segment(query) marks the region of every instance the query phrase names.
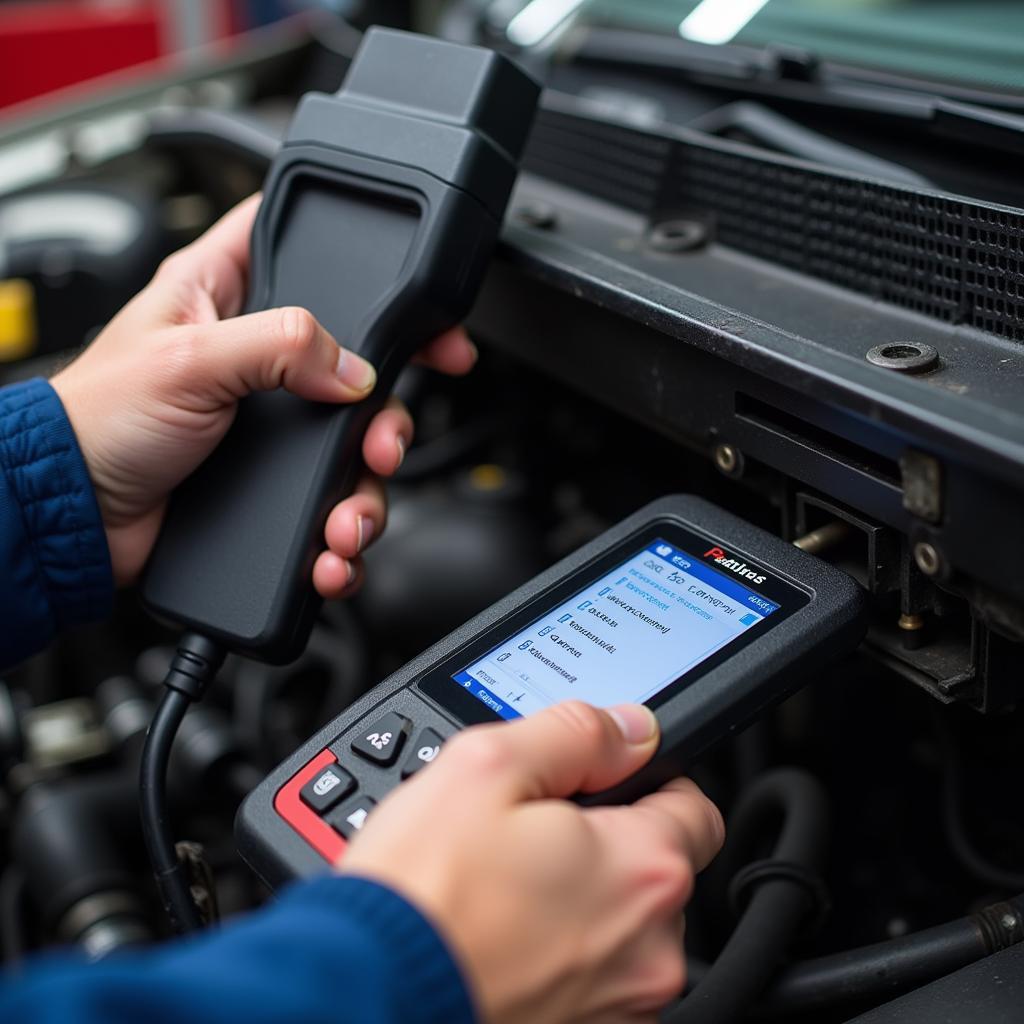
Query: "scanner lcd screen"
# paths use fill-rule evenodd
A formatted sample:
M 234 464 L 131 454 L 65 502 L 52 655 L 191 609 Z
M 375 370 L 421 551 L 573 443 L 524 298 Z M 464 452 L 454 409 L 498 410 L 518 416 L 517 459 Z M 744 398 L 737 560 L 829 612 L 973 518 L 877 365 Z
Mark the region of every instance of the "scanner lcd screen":
M 753 589 L 767 579 L 762 571 L 721 554 L 717 564 L 726 564 L 725 570 L 716 567 L 717 548 L 695 555 L 657 536 L 632 556 L 590 581 L 587 585 L 449 677 L 451 685 L 461 687 L 502 719 L 517 718 L 566 699 L 579 699 L 598 706 L 647 701 L 754 629 L 761 632 L 786 617 L 781 605 Z

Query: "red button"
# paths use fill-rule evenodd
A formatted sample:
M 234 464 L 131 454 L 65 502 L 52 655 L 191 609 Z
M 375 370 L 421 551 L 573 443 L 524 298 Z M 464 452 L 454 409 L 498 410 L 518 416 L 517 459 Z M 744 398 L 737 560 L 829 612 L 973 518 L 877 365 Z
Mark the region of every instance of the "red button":
M 278 814 L 323 857 L 332 864 L 339 860 L 347 846 L 346 840 L 327 824 L 302 801 L 299 794 L 303 786 L 321 772 L 326 766 L 336 763 L 337 759 L 330 750 L 324 750 L 288 781 L 278 792 L 274 800 L 274 807 Z

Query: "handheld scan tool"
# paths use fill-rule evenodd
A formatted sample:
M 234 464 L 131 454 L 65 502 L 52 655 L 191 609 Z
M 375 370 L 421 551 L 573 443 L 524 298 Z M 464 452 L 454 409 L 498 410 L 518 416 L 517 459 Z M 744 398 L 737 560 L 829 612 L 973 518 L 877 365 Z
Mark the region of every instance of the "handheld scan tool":
M 865 631 L 862 590 L 846 574 L 694 496 L 675 496 L 648 505 L 476 617 L 366 694 L 274 771 L 245 801 L 236 824 L 240 850 L 270 885 L 323 869 L 343 854 L 346 843 L 389 791 L 430 763 L 454 732 L 473 723 L 515 719 L 566 699 L 577 698 L 599 706 L 644 701 L 658 714 L 662 732 L 661 747 L 652 763 L 624 786 L 597 799 L 606 801 L 630 799 L 672 777 L 708 747 L 799 687 L 813 670 L 853 649 Z
M 424 343 L 464 319 L 476 295 L 495 243 L 539 96 L 538 84 L 510 60 L 492 51 L 390 30 L 368 30 L 337 95 L 309 94 L 302 101 L 269 173 L 252 236 L 248 312 L 287 304 L 305 307 L 348 349 L 356 351 L 376 367 L 379 383 L 370 398 L 349 407 L 312 403 L 280 391 L 252 395 L 241 402 L 235 423 L 218 449 L 175 494 L 143 582 L 143 601 L 155 615 L 190 629 L 226 649 L 274 663 L 290 662 L 305 648 L 320 603 L 311 584 L 312 565 L 324 546 L 323 529 L 330 509 L 351 490 L 362 466 L 361 447 L 366 426 L 386 400 L 399 371 Z

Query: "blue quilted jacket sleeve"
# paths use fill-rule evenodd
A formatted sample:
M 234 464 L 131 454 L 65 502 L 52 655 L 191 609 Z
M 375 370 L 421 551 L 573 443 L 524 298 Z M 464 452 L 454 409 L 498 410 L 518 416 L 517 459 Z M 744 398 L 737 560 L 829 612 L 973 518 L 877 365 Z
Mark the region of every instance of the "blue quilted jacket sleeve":
M 19 977 L 0 984 L 0 1019 L 6 1024 L 184 1024 L 283 1024 L 472 1024 L 475 1015 L 457 968 L 434 930 L 417 911 L 392 891 L 368 880 L 346 877 L 326 877 L 294 885 L 277 904 L 198 938 L 166 945 L 149 952 L 117 954 L 92 966 L 59 954 L 40 961 Z
M 43 648 L 58 629 L 102 618 L 111 608 L 113 585 L 108 548 L 94 492 L 72 428 L 56 393 L 46 380 L 37 379 L 0 389 L 0 672 Z
M 465 983 L 442 940 L 418 911 L 391 890 L 364 879 L 329 876 L 295 885 L 277 904 L 196 938 L 164 945 L 149 951 L 113 956 L 94 965 L 68 954 L 43 957 L 23 971 L 0 979 L 0 1020 L 5 1024 L 135 1024 L 138 1020 L 153 1024 L 302 1021 L 308 1024 L 472 1024 L 474 1013 Z M 42 648 L 58 629 L 102 617 L 110 610 L 113 590 L 109 555 L 100 515 L 84 461 L 59 398 L 46 381 L 36 380 L 0 389 L 0 672 Z

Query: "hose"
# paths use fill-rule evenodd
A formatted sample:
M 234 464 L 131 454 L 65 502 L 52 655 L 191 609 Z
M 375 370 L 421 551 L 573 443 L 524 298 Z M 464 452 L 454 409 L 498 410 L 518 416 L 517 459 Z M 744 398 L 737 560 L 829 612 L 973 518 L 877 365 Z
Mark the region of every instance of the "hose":
M 965 768 L 960 745 L 956 742 L 951 721 L 943 714 L 944 708 L 935 708 L 933 716 L 941 752 L 943 769 L 943 823 L 945 835 L 953 856 L 964 870 L 981 882 L 1003 892 L 1018 892 L 1024 889 L 1024 872 L 994 863 L 978 849 L 968 832 L 964 818 L 965 791 L 964 776 Z
M 140 851 L 136 798 L 132 780 L 119 772 L 94 772 L 82 778 L 68 777 L 35 782 L 24 791 L 12 818 L 10 858 L 24 879 L 25 895 L 40 933 L 62 942 L 75 943 L 92 958 L 152 938 L 145 898 L 139 886 L 135 865 Z
M 665 1024 L 727 1024 L 740 1018 L 760 995 L 808 921 L 815 902 L 810 897 L 815 872 L 823 858 L 828 822 L 828 806 L 823 787 L 807 773 L 791 767 L 764 774 L 741 796 L 730 822 L 730 837 L 725 854 L 725 867 L 751 855 L 770 826 L 779 830 L 770 859 L 744 868 L 752 895 L 725 947 L 692 992 L 664 1017 Z
M 851 1012 L 866 1009 L 935 980 L 1024 939 L 1024 899 L 1024 895 L 986 907 L 975 914 L 901 937 L 795 964 L 784 970 L 759 1000 L 756 1018 L 789 1020 L 793 1016 L 829 1008 L 848 1008 Z

